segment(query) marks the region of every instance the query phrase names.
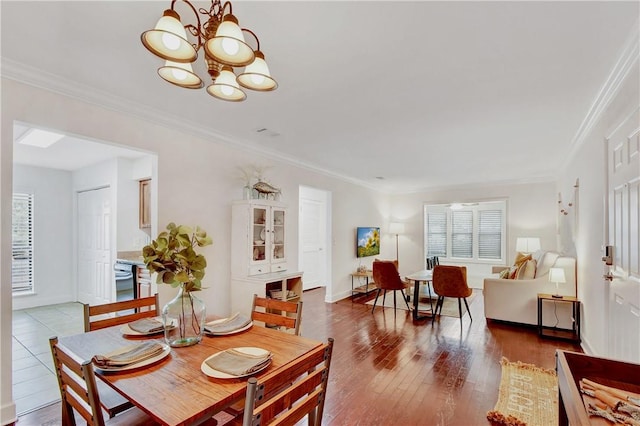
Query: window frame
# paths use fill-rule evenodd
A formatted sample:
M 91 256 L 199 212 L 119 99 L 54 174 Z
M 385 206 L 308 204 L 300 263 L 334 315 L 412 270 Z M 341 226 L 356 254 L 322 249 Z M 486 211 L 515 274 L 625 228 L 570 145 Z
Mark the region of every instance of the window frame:
M 35 205 L 35 196 L 34 191 L 26 190 L 15 190 L 12 195 L 12 271 L 11 275 L 12 283 L 12 296 L 26 295 L 35 294 L 35 269 L 34 265 L 35 239 L 34 225 Z M 19 246 L 15 244 L 13 236 L 16 217 L 14 213 L 14 205 L 16 201 L 26 202 L 28 205 L 27 223 L 21 225 L 27 229 L 27 243 Z M 27 272 L 19 275 L 26 280 L 26 284 L 21 285 L 16 291 L 14 283 L 14 264 L 16 251 L 27 252 Z
M 423 223 L 424 241 L 423 248 L 424 258 L 433 255 L 437 255 L 440 260 L 467 263 L 490 264 L 501 264 L 506 262 L 506 253 L 508 221 L 508 207 L 506 198 L 496 200 L 472 202 L 462 204 L 456 203 L 443 203 L 433 204 L 425 203 L 423 207 Z M 496 210 L 502 211 L 500 243 L 500 258 L 479 258 L 479 252 L 480 235 L 479 228 L 479 211 Z M 452 255 L 452 213 L 455 211 L 472 211 L 472 257 L 456 257 Z M 429 241 L 428 213 L 441 213 L 445 212 L 446 232 L 445 255 L 430 254 L 428 245 Z

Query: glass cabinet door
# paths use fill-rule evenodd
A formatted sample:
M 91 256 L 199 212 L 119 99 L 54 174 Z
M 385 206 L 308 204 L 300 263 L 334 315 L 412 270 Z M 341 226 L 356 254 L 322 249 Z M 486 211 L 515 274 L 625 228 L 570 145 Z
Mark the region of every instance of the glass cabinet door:
M 252 254 L 251 252 L 252 263 L 259 263 L 267 261 L 267 248 L 270 244 L 269 237 L 270 236 L 267 228 L 268 222 L 267 207 L 263 206 L 256 206 L 252 208 L 252 216 L 251 220 L 252 226 Z
M 273 207 L 272 212 L 272 253 L 272 261 L 276 263 L 285 261 L 285 210 Z

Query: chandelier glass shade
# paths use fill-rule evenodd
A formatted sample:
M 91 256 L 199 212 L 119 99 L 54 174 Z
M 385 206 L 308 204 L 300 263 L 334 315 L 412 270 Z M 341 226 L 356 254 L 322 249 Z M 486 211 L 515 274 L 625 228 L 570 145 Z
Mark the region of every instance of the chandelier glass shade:
M 221 0 L 211 0 L 210 10 L 200 8 L 198 12 L 189 0 L 180 0 L 190 7 L 196 17 L 196 23 L 184 25 L 174 8 L 178 0 L 172 0 L 170 9 L 166 9 L 154 28 L 142 33 L 141 40 L 144 46 L 152 53 L 165 61 L 164 66 L 158 69 L 158 74 L 166 81 L 183 88 L 196 89 L 204 87 L 203 79 L 194 72 L 192 65 L 198 57 L 198 51 L 203 48 L 207 70 L 212 82 L 206 89 L 209 94 L 219 99 L 236 102 L 246 100 L 246 95 L 240 87 L 258 91 L 270 91 L 277 88 L 277 84 L 271 75 L 263 53 L 260 50 L 260 42 L 255 33 L 238 25 L 238 19 L 231 13 L 231 3 L 228 1 L 222 4 Z M 244 33 L 250 33 L 257 43 L 255 50 L 245 41 Z M 234 67 L 245 67 L 236 78 Z M 202 25 L 199 14 L 205 15 L 208 19 Z M 189 41 L 187 32 L 196 40 L 193 44 Z
M 230 66 L 224 66 L 219 75 L 211 85 L 207 87 L 207 92 L 214 97 L 224 100 L 237 102 L 246 99 L 246 94 L 240 88 L 236 80 L 236 78 Z
M 194 73 L 192 68 L 191 63 L 180 63 L 167 60 L 165 62 L 165 66 L 158 69 L 158 74 L 165 80 L 171 83 L 184 88 L 197 89 L 201 88 L 205 85 L 202 80 L 198 75 Z

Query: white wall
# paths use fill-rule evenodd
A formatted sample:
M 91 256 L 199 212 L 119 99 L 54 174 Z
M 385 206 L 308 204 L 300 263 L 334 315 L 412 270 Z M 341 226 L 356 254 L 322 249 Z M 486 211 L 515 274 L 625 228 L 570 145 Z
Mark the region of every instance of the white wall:
M 20 165 L 16 165 L 13 170 L 13 186 L 16 191 L 25 190 L 34 193 L 34 294 L 19 296 L 14 299 L 13 309 L 18 309 L 70 301 L 74 295 L 72 283 L 72 214 L 71 173 L 65 171 Z
M 639 70 L 637 55 L 635 64 L 614 100 L 608 105 L 605 111 L 563 169 L 558 186 L 558 191 L 564 195 L 572 191 L 572 185 L 579 179 L 577 211 L 578 224 L 575 239 L 578 261 L 578 295 L 582 303 L 582 337 L 584 350 L 597 356 L 607 357 L 609 353 L 607 345 L 608 301 L 607 283 L 602 279 L 604 268 L 601 258 L 604 254 L 602 249 L 605 244 L 606 173 L 605 156 L 605 140 L 614 128 L 631 114 L 635 114 L 635 119 L 639 126 L 638 110 L 640 106 Z M 630 253 L 631 256 L 638 256 L 638 253 Z M 630 332 L 640 333 L 639 329 Z
M 237 167 L 258 164 L 272 166 L 266 175 L 272 183 L 282 188 L 283 200 L 291 209 L 287 232 L 292 265 L 298 264 L 298 246 L 297 233 L 299 184 L 332 191 L 332 233 L 334 237 L 332 252 L 332 286 L 335 294 L 326 296 L 331 301 L 350 293 L 349 273 L 355 269 L 358 262 L 355 256 L 355 227 L 364 224 L 382 224 L 388 211 L 388 197 L 341 180 L 231 147 L 212 138 L 202 138 L 140 119 L 129 113 L 122 113 L 2 78 L 2 115 L 0 161 L 0 188 L 2 197 L 0 239 L 0 367 L 0 425 L 13 421 L 15 410 L 11 394 L 11 316 L 12 304 L 10 278 L 11 211 L 10 206 L 12 178 L 12 127 L 14 120 L 33 123 L 64 132 L 131 147 L 157 154 L 157 198 L 154 202 L 159 230 L 170 222 L 202 226 L 212 237 L 214 245 L 203 248 L 202 253 L 207 257 L 208 263 L 204 285 L 208 287 L 201 294 L 209 312 L 220 315 L 229 314 L 230 304 L 230 243 L 231 201 L 242 198 L 242 183 L 237 180 Z M 161 303 L 166 303 L 176 292 L 167 286 L 159 286 Z M 84 186 L 96 183 L 94 178 Z
M 506 265 L 514 262 L 516 237 L 540 237 L 542 249 L 556 250 L 556 213 L 557 199 L 555 182 L 540 183 L 491 185 L 471 185 L 467 187 L 393 196 L 391 200 L 391 209 L 390 216 L 395 220 L 405 223 L 406 235 L 399 235 L 400 272 L 405 275 L 417 270 L 424 269 L 425 261 L 424 255 L 423 208 L 425 204 L 441 204 L 457 202 L 472 202 L 498 200 L 503 199 L 507 200 L 507 232 Z M 476 288 L 482 288 L 482 279 L 491 274 L 491 266 L 500 262 L 489 262 L 487 263 L 467 263 L 469 285 Z
M 117 159 L 117 204 L 116 212 L 117 230 L 116 251 L 141 251 L 142 247 L 149 242 L 149 235 L 143 230 L 139 229 L 139 180 L 135 178 L 139 172 L 137 165 L 140 162 L 122 158 Z

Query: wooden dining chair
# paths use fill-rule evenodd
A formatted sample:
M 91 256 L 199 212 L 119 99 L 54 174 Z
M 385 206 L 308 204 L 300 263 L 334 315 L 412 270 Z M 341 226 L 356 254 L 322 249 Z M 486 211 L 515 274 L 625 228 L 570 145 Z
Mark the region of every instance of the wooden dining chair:
M 251 320 L 265 323 L 265 326 L 292 331 L 296 335 L 300 335 L 300 330 L 302 311 L 302 301 L 295 302 L 285 301 L 278 299 L 260 297 L 256 294 L 254 294 L 251 312 Z
M 128 323 L 142 318 L 151 317 L 155 317 L 159 315 L 159 309 L 158 294 L 154 296 L 93 306 L 84 303 L 84 328 L 85 332 Z M 133 404 L 103 382 L 98 380 L 97 386 L 102 406 L 111 418 L 118 414 L 133 407 Z
M 461 299 L 463 300 L 468 314 L 472 321 L 471 315 L 466 298 L 471 296 L 472 292 L 467 283 L 467 272 L 465 266 L 435 265 L 433 272 L 433 287 L 435 292 L 438 296 L 435 313 L 433 317 L 434 321 L 439 308 L 441 314 L 444 297 L 458 298 L 458 304 L 460 320 L 462 325 Z
M 252 321 L 257 321 L 263 323 L 266 327 L 275 328 L 284 331 L 289 331 L 296 335 L 300 335 L 300 330 L 302 310 L 302 301 L 294 302 L 285 301 L 271 298 L 264 298 L 254 294 L 252 303 L 251 316 Z M 224 409 L 225 412 L 233 416 L 237 419 L 241 418 L 244 407 L 244 402 L 240 401 Z
M 408 303 L 408 299 L 404 290 L 408 288 L 408 284 L 400 278 L 395 261 L 374 260 L 372 270 L 373 268 L 373 279 L 377 289 L 376 297 L 373 305 L 372 312 L 373 313 L 375 309 L 380 293 L 383 292 L 383 300 L 382 305 L 384 306 L 387 291 L 393 291 L 394 303 L 394 314 L 396 310 L 396 291 L 400 291 L 404 302 L 407 306 L 407 310 L 411 310 Z
M 134 407 L 122 412 L 114 417 L 105 420 L 101 408 L 101 401 L 97 387 L 97 383 L 91 360 L 84 361 L 79 360 L 68 350 L 62 345 L 58 343 L 58 337 L 53 337 L 49 340 L 62 400 L 62 425 L 67 426 L 76 426 L 74 411 L 81 415 L 89 426 L 107 426 L 119 425 L 126 426 L 153 425 L 157 424 L 152 418 L 138 408 Z
M 142 318 L 155 317 L 159 315 L 159 307 L 158 295 L 153 296 L 98 305 L 84 304 L 84 328 L 85 332 L 96 330 L 116 325 L 126 324 Z
M 282 369 L 277 370 L 258 379 L 253 377 L 248 380 L 242 426 L 259 426 L 271 424 L 275 419 L 279 425 L 293 425 L 308 415 L 308 426 L 320 426 L 322 422 L 324 404 L 326 397 L 334 340 L 330 337 L 326 344 L 321 345 Z

